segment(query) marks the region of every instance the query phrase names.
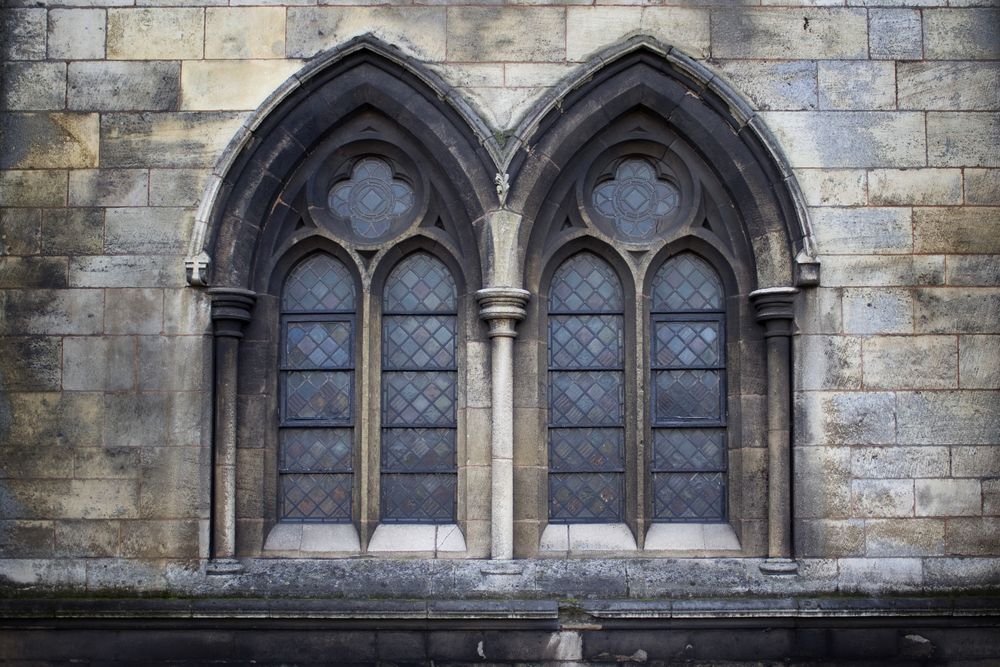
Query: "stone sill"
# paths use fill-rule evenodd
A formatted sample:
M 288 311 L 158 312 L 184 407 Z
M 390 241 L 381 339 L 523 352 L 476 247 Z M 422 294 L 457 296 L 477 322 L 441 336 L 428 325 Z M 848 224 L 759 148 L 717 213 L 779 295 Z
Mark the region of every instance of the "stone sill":
M 362 554 L 358 532 L 353 524 L 278 523 L 270 531 L 265 541 L 263 552 L 264 557 L 350 557 Z M 389 556 L 394 555 L 413 555 L 424 554 L 430 557 L 440 554 L 459 555 L 468 551 L 462 530 L 456 525 L 381 524 L 376 528 L 365 553 Z
M 589 554 L 598 552 L 618 555 L 675 556 L 737 555 L 742 549 L 736 534 L 731 525 L 722 523 L 693 524 L 653 524 L 646 535 L 644 550 L 638 549 L 634 535 L 628 526 L 622 523 L 602 524 L 548 524 L 544 530 L 539 545 L 539 554 Z

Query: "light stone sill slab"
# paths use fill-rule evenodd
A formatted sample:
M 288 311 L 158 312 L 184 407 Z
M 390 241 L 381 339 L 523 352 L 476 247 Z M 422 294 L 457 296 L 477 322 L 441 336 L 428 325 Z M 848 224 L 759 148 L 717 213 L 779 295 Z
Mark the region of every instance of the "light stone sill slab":
M 741 547 L 735 532 L 729 524 L 716 524 L 653 524 L 647 533 L 645 541 L 645 551 L 739 551 Z
M 464 552 L 468 549 L 460 527 L 454 524 L 439 525 L 384 524 L 380 524 L 376 529 L 369 544 L 368 552 Z
M 591 551 L 611 551 L 618 552 L 637 551 L 637 546 L 634 536 L 626 524 L 618 523 L 605 524 L 549 524 L 544 530 L 540 540 L 539 550 L 543 552 L 564 551 L 584 552 Z
M 332 553 L 355 554 L 360 553 L 360 539 L 353 524 L 309 524 L 277 523 L 270 532 L 264 544 L 264 552 L 270 554 L 277 552 L 294 552 L 314 554 L 321 553 Z

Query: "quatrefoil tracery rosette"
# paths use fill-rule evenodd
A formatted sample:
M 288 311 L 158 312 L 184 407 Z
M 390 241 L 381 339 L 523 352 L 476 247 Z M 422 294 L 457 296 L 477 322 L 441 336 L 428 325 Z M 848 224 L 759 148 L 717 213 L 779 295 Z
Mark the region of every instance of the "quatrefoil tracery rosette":
M 634 158 L 623 161 L 617 168 L 613 179 L 597 185 L 593 192 L 593 207 L 603 216 L 613 221 L 616 229 L 629 240 L 645 240 L 653 235 L 660 220 L 677 209 L 680 197 L 678 189 L 668 181 L 658 178 L 654 166 L 645 160 Z
M 328 201 L 329 208 L 338 216 L 348 220 L 353 232 L 366 240 L 374 240 L 386 234 L 400 218 L 407 214 L 414 207 L 415 195 L 413 188 L 405 181 L 394 179 L 390 165 L 381 159 L 370 157 L 361 160 L 354 165 L 350 178 L 334 185 L 329 192 Z

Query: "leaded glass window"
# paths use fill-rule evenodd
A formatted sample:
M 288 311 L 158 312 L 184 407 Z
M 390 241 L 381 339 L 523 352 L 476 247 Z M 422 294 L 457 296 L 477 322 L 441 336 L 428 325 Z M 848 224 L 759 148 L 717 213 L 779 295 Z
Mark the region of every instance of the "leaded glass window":
M 452 275 L 443 262 L 421 251 L 407 257 L 396 266 L 387 279 L 382 304 L 382 376 L 381 505 L 382 521 L 404 523 L 453 523 L 456 518 L 456 410 L 457 376 L 456 344 L 457 328 L 457 293 Z
M 690 253 L 684 253 L 669 259 L 656 274 L 652 282 L 650 325 L 652 339 L 650 348 L 652 436 L 652 515 L 655 522 L 700 522 L 721 521 L 725 518 L 726 468 L 725 322 L 723 289 L 718 274 L 705 261 Z
M 617 522 L 623 519 L 624 499 L 624 404 L 623 297 L 620 281 L 609 264 L 592 253 L 580 253 L 569 258 L 555 272 L 548 296 L 548 384 L 549 522 Z
M 354 282 L 345 265 L 328 254 L 313 256 L 296 266 L 287 279 L 282 293 L 281 310 L 279 463 L 280 514 L 283 520 L 348 522 L 352 519 L 355 326 L 356 299 Z

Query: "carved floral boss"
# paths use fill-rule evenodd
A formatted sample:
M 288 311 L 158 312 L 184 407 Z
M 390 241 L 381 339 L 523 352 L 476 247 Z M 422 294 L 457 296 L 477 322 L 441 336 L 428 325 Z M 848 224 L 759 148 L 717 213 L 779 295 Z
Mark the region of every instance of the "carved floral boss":
M 679 193 L 676 187 L 667 181 L 658 178 L 654 166 L 643 159 L 632 158 L 619 163 L 613 179 L 597 185 L 593 192 L 593 206 L 602 215 L 614 221 L 617 231 L 631 239 L 646 239 L 655 232 L 658 221 L 676 209 L 679 201 Z
M 415 199 L 413 188 L 403 180 L 393 179 L 391 167 L 381 159 L 368 156 L 355 164 L 349 179 L 339 182 L 331 188 L 328 198 L 328 205 L 335 214 L 348 220 L 352 230 L 362 238 L 372 240 L 380 237 L 390 230 L 393 224 L 413 207 Z

